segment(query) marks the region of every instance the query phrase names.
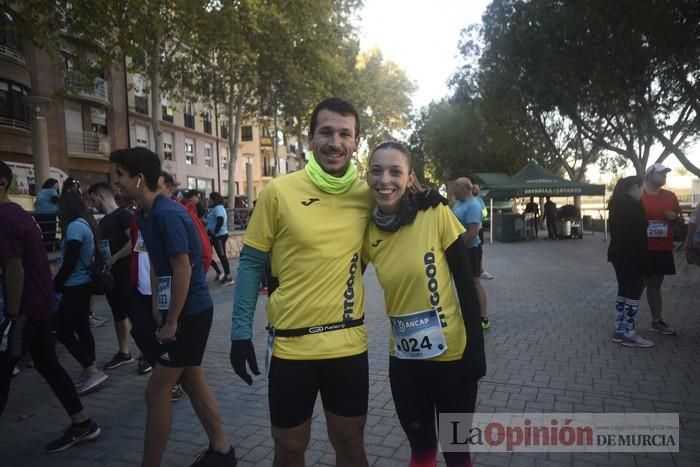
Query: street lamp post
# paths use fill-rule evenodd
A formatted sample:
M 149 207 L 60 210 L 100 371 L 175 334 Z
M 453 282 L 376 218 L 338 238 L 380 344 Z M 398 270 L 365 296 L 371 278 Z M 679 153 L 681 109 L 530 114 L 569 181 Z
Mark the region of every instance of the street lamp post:
M 50 166 L 47 122 L 46 118 L 42 112 L 42 106 L 48 105 L 52 100 L 41 96 L 29 96 L 25 98 L 25 102 L 34 108 L 34 117 L 32 120 L 32 141 L 35 179 L 35 191 L 38 192 L 40 187 L 50 176 Z
M 249 207 L 252 208 L 254 199 L 253 172 L 253 166 L 251 160 L 254 156 L 254 154 L 248 153 L 244 153 L 243 156 L 246 160 L 246 195 L 248 199 Z

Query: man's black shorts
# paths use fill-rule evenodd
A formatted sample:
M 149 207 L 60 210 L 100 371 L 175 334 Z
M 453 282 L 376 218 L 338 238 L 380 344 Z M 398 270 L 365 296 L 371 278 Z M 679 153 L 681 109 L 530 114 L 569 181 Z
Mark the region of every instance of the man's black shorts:
M 468 258 L 470 267 L 471 268 L 472 276 L 476 278 L 480 277 L 481 273 L 481 264 L 483 252 L 482 251 L 482 246 L 481 244 L 475 247 L 470 247 L 466 248 Z
M 119 322 L 128 318 L 134 306 L 133 301 L 133 295 L 131 291 L 130 274 L 130 266 L 129 262 L 120 261 L 112 268 L 112 272 L 115 282 L 115 289 L 111 292 L 105 294 L 113 315 L 114 321 Z
M 272 357 L 268 380 L 269 389 L 268 394 L 271 422 L 275 428 L 291 428 L 299 425 L 311 418 L 318 392 L 320 392 L 324 409 L 335 415 L 346 417 L 363 416 L 367 414 L 369 385 L 368 370 L 368 357 L 366 352 L 354 356 L 320 360 L 291 360 Z
M 676 274 L 676 271 L 674 259 L 672 251 L 649 251 L 649 256 L 652 275 L 672 275 Z
M 179 368 L 193 366 L 200 366 L 202 361 L 208 338 L 212 322 L 213 314 L 213 306 L 205 311 L 198 313 L 180 315 L 175 341 L 160 345 L 158 352 L 157 363 L 167 367 Z

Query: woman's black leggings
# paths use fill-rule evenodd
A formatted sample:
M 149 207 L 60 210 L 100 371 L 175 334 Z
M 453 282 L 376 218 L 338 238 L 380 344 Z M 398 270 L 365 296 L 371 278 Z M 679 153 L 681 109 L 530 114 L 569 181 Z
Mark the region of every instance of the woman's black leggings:
M 46 381 L 66 411 L 68 415 L 74 415 L 81 411 L 83 407 L 76 392 L 73 382 L 58 360 L 55 349 L 55 340 L 52 335 L 48 319 L 36 319 L 21 317 L 17 321 L 12 333 L 18 333 L 22 336 L 18 339 L 11 335 L 9 340 L 19 349 L 9 348 L 7 352 L 0 353 L 0 415 L 3 411 L 9 394 L 11 376 L 13 369 L 23 354 L 29 352 L 34 363 L 36 369 Z
M 91 289 L 90 284 L 75 286 L 66 286 L 60 304 L 57 319 L 57 333 L 59 341 L 66 347 L 69 352 L 85 369 L 95 362 L 95 342 L 90 327 L 89 321 Z
M 222 265 L 223 271 L 226 276 L 230 276 L 230 268 L 228 260 L 226 254 L 226 250 L 225 248 L 228 237 L 228 234 L 218 236 L 216 237 L 212 237 L 212 245 Z M 219 272 L 216 267 L 214 268 L 217 273 Z M 212 262 L 212 266 L 216 263 Z
M 436 418 L 439 413 L 459 413 L 472 414 L 475 408 L 478 385 L 478 380 L 471 378 L 465 368 L 466 363 L 462 360 L 450 362 L 438 362 L 427 360 L 405 360 L 390 356 L 390 381 L 392 394 L 399 420 L 407 436 L 411 449 L 411 465 L 434 465 L 437 452 L 437 441 Z M 470 453 L 466 452 L 443 452 L 448 467 L 466 467 L 471 465 Z

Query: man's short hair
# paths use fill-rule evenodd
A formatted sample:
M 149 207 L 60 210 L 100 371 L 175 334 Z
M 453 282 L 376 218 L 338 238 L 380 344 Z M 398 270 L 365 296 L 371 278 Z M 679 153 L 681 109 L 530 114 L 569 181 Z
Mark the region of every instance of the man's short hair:
M 113 151 L 110 156 L 110 161 L 126 169 L 130 176 L 134 177 L 139 174 L 143 174 L 147 187 L 152 191 L 157 191 L 158 185 L 158 181 L 161 171 L 161 164 L 157 155 L 153 152 L 145 148 L 140 147 L 132 148 Z
M 0 179 L 6 179 L 7 183 L 6 190 L 8 190 L 10 185 L 11 185 L 13 178 L 13 173 L 11 169 L 5 162 L 1 161 L 0 162 Z
M 88 191 L 88 195 L 99 194 L 105 194 L 114 196 L 114 192 L 110 185 L 104 182 L 100 182 L 90 185 Z
M 355 120 L 355 139 L 359 138 L 360 132 L 360 121 L 359 114 L 353 105 L 349 102 L 343 99 L 336 97 L 331 97 L 319 103 L 314 109 L 311 116 L 309 137 L 313 137 L 318 123 L 318 115 L 320 111 L 325 109 L 344 116 L 352 115 Z
M 175 182 L 173 176 L 169 173 L 167 171 L 161 170 L 160 175 L 161 178 L 162 176 L 164 180 L 164 184 L 168 187 L 172 188 L 175 187 Z

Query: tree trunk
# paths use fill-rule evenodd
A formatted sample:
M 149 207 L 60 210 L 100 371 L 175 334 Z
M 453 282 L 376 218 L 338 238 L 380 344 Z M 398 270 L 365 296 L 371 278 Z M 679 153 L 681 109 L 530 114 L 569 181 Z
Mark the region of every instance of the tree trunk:
M 682 150 L 676 145 L 671 142 L 659 129 L 655 127 L 654 130 L 655 135 L 659 141 L 663 144 L 665 148 L 675 155 L 676 157 L 687 170 L 691 173 L 700 178 L 700 168 L 691 163 Z
M 303 135 L 302 126 L 302 122 L 301 118 L 297 117 L 297 155 L 299 159 L 299 169 L 304 169 L 305 163 L 304 156 L 302 146 L 303 141 L 302 139 Z M 314 156 L 309 156 L 312 157 Z
M 227 105 L 227 110 L 229 134 L 228 136 L 229 146 L 228 186 L 228 208 L 235 208 L 235 197 L 237 194 L 235 182 L 235 172 L 238 155 L 238 151 L 239 139 L 243 101 L 242 92 L 240 94 L 234 105 L 235 86 L 231 82 L 229 92 L 229 99 Z M 234 110 L 235 112 L 235 123 L 234 120 Z
M 162 163 L 164 159 L 161 128 L 162 109 L 160 88 L 161 84 L 160 67 L 161 39 L 155 34 L 153 48 L 151 52 L 151 60 L 149 70 L 151 86 L 151 119 L 154 138 L 154 151 Z
M 273 128 L 272 145 L 274 162 L 273 175 L 275 177 L 279 175 L 279 169 L 278 146 L 278 142 L 277 138 L 278 132 L 278 121 L 277 108 L 276 104 L 274 109 L 273 124 Z

